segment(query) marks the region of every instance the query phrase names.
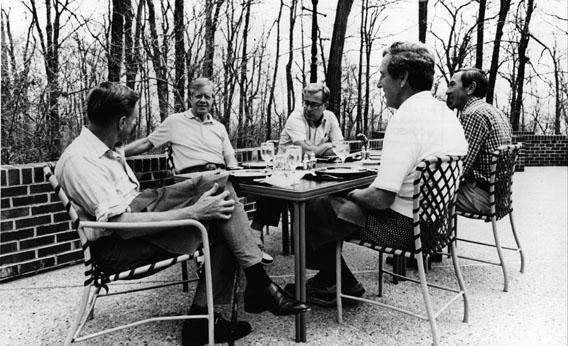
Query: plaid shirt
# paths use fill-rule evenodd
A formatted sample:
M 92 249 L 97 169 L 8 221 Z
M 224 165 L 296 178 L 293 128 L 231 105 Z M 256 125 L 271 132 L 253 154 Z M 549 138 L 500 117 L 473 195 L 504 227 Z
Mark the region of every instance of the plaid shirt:
M 469 147 L 468 152 L 463 165 L 465 179 L 469 180 L 489 182 L 490 168 L 492 158 L 491 153 L 496 150 L 500 145 L 511 144 L 511 128 L 508 119 L 502 112 L 492 105 L 487 103 L 482 98 L 471 97 L 465 105 L 463 110 L 459 115 L 459 119 L 462 124 Z

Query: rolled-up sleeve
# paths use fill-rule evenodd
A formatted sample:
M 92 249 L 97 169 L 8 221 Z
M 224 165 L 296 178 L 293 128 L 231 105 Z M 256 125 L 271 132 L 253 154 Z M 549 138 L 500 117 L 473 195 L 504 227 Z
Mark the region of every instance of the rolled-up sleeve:
M 170 126 L 171 121 L 168 120 L 171 118 L 167 118 L 148 136 L 148 140 L 157 148 L 172 140 L 172 136 Z

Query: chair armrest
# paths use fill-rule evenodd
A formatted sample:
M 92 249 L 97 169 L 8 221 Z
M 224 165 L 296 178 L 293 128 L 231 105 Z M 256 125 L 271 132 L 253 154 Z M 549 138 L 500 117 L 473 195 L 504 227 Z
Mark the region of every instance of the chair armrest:
M 192 219 L 187 219 L 185 220 L 159 221 L 143 222 L 108 222 L 86 221 L 81 221 L 80 225 L 84 227 L 99 228 L 126 229 L 130 229 L 134 228 L 137 229 L 160 228 L 167 228 L 185 226 L 189 226 L 204 227 L 202 223 L 196 220 Z

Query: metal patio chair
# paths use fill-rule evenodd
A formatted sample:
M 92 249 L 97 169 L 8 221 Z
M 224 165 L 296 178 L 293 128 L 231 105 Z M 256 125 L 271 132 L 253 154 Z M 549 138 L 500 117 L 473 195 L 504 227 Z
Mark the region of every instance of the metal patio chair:
M 525 261 L 523 252 L 516 232 L 513 218 L 512 193 L 512 180 L 519 154 L 522 147 L 522 142 L 514 145 L 506 145 L 500 146 L 497 150 L 492 153 L 492 160 L 490 170 L 489 192 L 490 210 L 490 214 L 480 214 L 464 211 L 456 210 L 456 214 L 464 217 L 483 220 L 490 223 L 491 221 L 495 244 L 490 244 L 462 238 L 457 238 L 459 241 L 496 248 L 499 259 L 499 263 L 465 256 L 460 256 L 460 258 L 501 266 L 503 272 L 504 282 L 504 291 L 508 292 L 508 277 L 507 270 L 503 255 L 503 249 L 518 252 L 521 260 L 520 273 L 524 272 Z M 497 221 L 506 216 L 509 215 L 512 231 L 516 245 L 516 248 L 501 246 L 498 234 Z
M 436 319 L 453 302 L 462 297 L 464 306 L 464 313 L 463 322 L 468 323 L 468 302 L 466 290 L 461 273 L 456 252 L 454 248 L 455 235 L 454 220 L 454 206 L 462 170 L 461 156 L 442 156 L 423 160 L 415 169 L 413 204 L 413 217 L 414 249 L 403 249 L 376 245 L 357 238 L 349 238 L 345 240 L 374 250 L 379 252 L 379 279 L 378 296 L 382 298 L 383 278 L 384 273 L 416 283 L 420 284 L 425 306 L 426 314 L 421 315 L 415 312 L 374 300 L 352 296 L 341 293 L 341 267 L 340 262 L 343 242 L 338 242 L 336 250 L 336 271 L 337 319 L 342 324 L 342 298 L 350 299 L 389 308 L 401 312 L 429 321 L 435 346 L 439 343 L 439 336 Z M 450 247 L 454 269 L 460 290 L 439 285 L 427 283 L 423 257 L 440 252 L 446 246 Z M 383 269 L 383 253 L 402 256 L 406 258 L 413 257 L 417 260 L 419 280 L 389 271 Z M 434 311 L 428 291 L 428 287 L 436 288 L 455 293 L 438 311 Z
M 211 267 L 208 235 L 204 226 L 196 220 L 184 220 L 134 223 L 100 222 L 81 220 L 78 213 L 53 174 L 52 167 L 48 165 L 44 167 L 44 173 L 70 216 L 73 228 L 78 232 L 84 256 L 85 276 L 83 294 L 78 308 L 76 317 L 72 323 L 65 341 L 65 345 L 86 340 L 116 331 L 146 323 L 160 321 L 203 318 L 208 319 L 208 334 L 210 345 L 213 345 L 214 331 L 214 314 Z M 188 280 L 183 280 L 112 293 L 109 293 L 108 284 L 120 280 L 130 280 L 149 276 L 177 263 L 184 263 L 199 256 L 203 256 L 204 260 L 203 269 L 206 281 L 207 315 L 185 315 L 153 317 L 118 326 L 82 336 L 78 336 L 86 322 L 93 317 L 94 306 L 98 298 L 180 284 L 187 284 Z M 203 243 L 201 249 L 192 254 L 185 254 L 117 273 L 106 273 L 98 266 L 91 253 L 91 247 L 84 228 L 105 228 L 120 229 L 133 227 L 142 229 L 153 228 L 192 227 L 196 228 L 200 231 Z M 103 287 L 107 293 L 100 294 Z

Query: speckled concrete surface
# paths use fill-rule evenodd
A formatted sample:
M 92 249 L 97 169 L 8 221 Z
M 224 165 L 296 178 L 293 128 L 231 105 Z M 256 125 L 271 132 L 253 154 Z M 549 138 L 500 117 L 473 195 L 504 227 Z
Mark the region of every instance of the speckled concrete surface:
M 519 273 L 519 256 L 509 252 L 506 257 L 510 272 L 510 292 L 503 293 L 501 268 L 478 263 L 462 261 L 463 273 L 470 297 L 470 322 L 462 324 L 463 306 L 460 300 L 438 318 L 442 345 L 567 345 L 567 189 L 568 167 L 530 168 L 515 174 L 514 202 L 518 232 L 526 253 L 527 262 L 525 274 Z M 62 343 L 82 293 L 82 264 L 0 285 L 0 345 L 57 345 Z M 334 309 L 314 307 L 307 317 L 308 345 L 426 345 L 432 343 L 428 322 L 382 308 L 362 305 L 346 306 L 343 325 L 336 324 Z M 153 315 L 182 313 L 187 310 L 191 297 L 177 286 L 134 294 L 130 297 L 120 296 L 100 300 L 96 305 L 95 319 L 87 324 L 86 331 L 94 331 L 115 323 Z M 90 340 L 82 344 L 94 345 L 179 345 L 181 322 L 163 322 L 149 324 Z M 294 345 L 294 317 L 276 317 L 268 313 L 256 315 L 244 313 L 241 305 L 240 316 L 252 324 L 254 333 L 238 341 L 237 345 Z M 366 298 L 376 296 L 376 254 L 369 250 L 346 244 L 347 260 L 367 290 Z M 410 306 L 421 312 L 424 306 L 417 285 L 406 282 L 398 285 L 387 283 L 383 300 L 403 306 Z M 268 272 L 278 284 L 285 284 L 293 279 L 293 258 L 278 255 Z M 482 222 L 459 218 L 459 233 L 480 239 L 491 239 L 491 226 Z M 455 285 L 451 261 L 445 260 L 427 275 L 430 282 Z M 458 250 L 464 255 L 497 256 L 492 250 L 461 243 Z M 265 245 L 272 254 L 280 252 L 280 232 L 273 229 Z M 179 277 L 179 267 L 174 267 L 144 281 L 167 281 Z M 512 243 L 508 220 L 499 221 L 503 243 Z M 440 307 L 446 294 L 435 291 L 433 295 L 434 305 Z M 138 286 L 137 282 L 120 286 Z

